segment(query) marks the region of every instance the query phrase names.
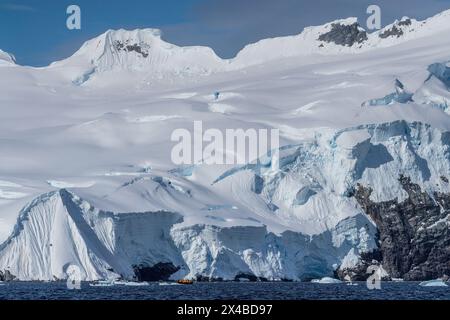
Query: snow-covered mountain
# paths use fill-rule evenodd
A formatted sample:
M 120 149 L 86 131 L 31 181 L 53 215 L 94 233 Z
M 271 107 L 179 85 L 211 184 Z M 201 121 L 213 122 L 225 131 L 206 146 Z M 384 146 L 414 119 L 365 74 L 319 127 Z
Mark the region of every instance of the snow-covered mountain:
M 15 57 L 10 54 L 4 51 L 0 50 L 0 66 L 5 64 L 10 65 L 15 63 Z
M 157 29 L 141 29 L 130 31 L 122 30 L 109 30 L 103 34 L 87 42 L 72 56 L 66 60 L 54 63 L 51 68 L 66 70 L 72 69 L 75 74 L 74 83 L 79 85 L 89 80 L 90 78 L 106 72 L 126 71 L 152 73 L 153 77 L 174 77 L 182 75 L 187 76 L 191 75 L 208 74 L 223 68 L 224 62 L 209 47 L 180 47 L 167 43 L 161 39 L 161 31 Z
M 337 20 L 324 25 L 307 28 L 299 35 L 262 40 L 258 42 L 245 47 L 232 62 L 239 67 L 262 63 L 284 57 L 300 57 L 315 54 L 325 55 L 343 53 L 357 53 L 379 48 L 395 46 L 408 41 L 425 37 L 450 30 L 450 9 L 424 21 L 419 21 L 406 17 L 391 24 L 376 32 L 369 33 L 358 24 L 357 18 L 352 18 Z
M 405 17 L 376 32 L 369 33 L 358 24 L 357 18 L 351 18 L 338 20 L 319 26 L 307 28 L 298 35 L 263 40 L 245 47 L 235 58 L 227 60 L 220 59 L 211 48 L 198 46 L 192 47 L 181 47 L 168 43 L 161 39 L 161 31 L 157 29 L 117 30 L 109 30 L 103 34 L 87 42 L 72 56 L 67 59 L 51 64 L 50 69 L 58 69 L 75 84 L 80 85 L 105 73 L 130 71 L 136 79 L 136 73 L 145 74 L 146 81 L 166 79 L 170 81 L 177 77 L 189 77 L 240 69 L 289 57 L 302 57 L 314 55 L 333 55 L 343 53 L 357 53 L 379 48 L 394 46 L 412 40 L 448 31 L 450 27 L 448 21 L 450 14 L 450 10 L 424 21 L 419 21 Z M 100 83 L 111 80 L 107 78 L 101 77 Z
M 367 266 L 378 261 L 392 278 L 431 279 L 450 274 L 450 114 L 447 103 L 450 99 L 450 40 L 447 36 L 450 25 L 450 10 L 424 21 L 404 18 L 374 33 L 367 33 L 354 18 L 335 21 L 320 27 L 307 28 L 297 36 L 269 39 L 247 46 L 234 59 L 222 60 L 208 47 L 178 47 L 164 42 L 156 29 L 109 31 L 83 45 L 73 56 L 40 69 L 15 65 L 10 55 L 0 53 L 0 121 L 0 278 L 14 276 L 21 280 L 50 280 L 67 278 L 70 266 L 78 266 L 84 280 L 122 277 L 155 280 L 170 278 L 304 280 L 326 276 L 365 278 Z M 178 128 L 194 131 L 193 121 L 203 121 L 204 127 L 220 129 L 279 129 L 281 134 L 280 169 L 275 171 L 270 158 L 244 166 L 196 164 L 178 167 L 171 162 L 171 133 Z

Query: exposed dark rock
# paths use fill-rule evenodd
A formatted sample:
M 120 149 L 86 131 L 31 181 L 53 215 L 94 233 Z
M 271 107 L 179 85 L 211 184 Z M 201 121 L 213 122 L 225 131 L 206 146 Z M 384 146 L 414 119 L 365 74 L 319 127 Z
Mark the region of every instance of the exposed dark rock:
M 384 39 L 390 37 L 400 37 L 405 34 L 404 33 L 402 29 L 398 27 L 409 26 L 413 23 L 412 22 L 411 19 L 406 19 L 399 22 L 390 29 L 386 30 L 382 33 L 379 36 L 379 37 Z
M 132 44 L 124 43 L 119 41 L 115 41 L 114 44 L 115 48 L 120 51 L 135 52 L 142 55 L 142 57 L 146 58 L 149 56 L 148 52 L 143 49 L 140 45 L 136 43 Z
M 434 193 L 432 197 L 421 190 L 420 186 L 412 183 L 410 177 L 400 176 L 399 180 L 403 188 L 408 193 L 408 199 L 398 203 L 398 199 L 376 203 L 371 200 L 372 189 L 358 185 L 355 197 L 363 209 L 374 221 L 379 229 L 380 239 L 380 248 L 383 259 L 383 268 L 394 278 L 401 278 L 412 281 L 436 279 L 450 273 L 450 230 L 447 217 L 450 213 L 450 194 Z
M 159 263 L 151 267 L 141 265 L 139 266 L 133 266 L 136 277 L 138 281 L 148 281 L 152 282 L 159 281 L 168 281 L 171 275 L 177 272 L 181 267 L 176 267 L 171 263 Z
M 351 186 L 347 188 L 343 195 L 348 198 L 350 198 L 354 197 L 354 196 L 356 192 L 356 190 L 354 186 Z
M 236 281 L 240 281 L 240 279 L 245 279 L 251 282 L 259 282 L 257 281 L 264 282 L 268 282 L 268 279 L 267 279 L 263 277 L 258 277 L 252 274 L 243 273 L 236 275 L 235 280 Z
M 8 282 L 13 281 L 16 279 L 16 275 L 15 277 L 9 270 L 3 271 L 5 272 L 0 271 L 0 281 L 4 281 Z
M 402 36 L 404 34 L 403 30 L 394 25 L 391 29 L 385 30 L 384 32 L 379 34 L 379 37 L 384 39 L 389 37 L 393 37 L 396 36 L 397 38 Z
M 447 177 L 443 176 L 440 177 L 443 182 L 448 183 L 449 183 L 449 181 Z
M 410 26 L 412 23 L 411 19 L 408 18 L 399 22 L 398 23 L 399 26 Z
M 382 266 L 382 254 L 380 250 L 375 250 L 367 253 L 361 253 L 361 259 L 360 263 L 353 268 L 343 269 L 339 269 L 335 271 L 335 277 L 336 277 L 343 281 L 349 280 L 352 281 L 366 281 L 371 274 L 367 273 L 368 268 L 371 266 Z M 391 280 L 386 278 L 380 280 Z
M 141 47 L 142 46 L 140 46 L 136 44 L 132 44 L 134 45 L 130 45 L 126 46 L 127 51 L 129 52 L 134 51 L 140 54 L 145 58 L 148 57 L 148 53 L 143 51 Z
M 318 40 L 330 43 L 334 43 L 338 45 L 351 47 L 356 43 L 361 43 L 368 40 L 367 33 L 361 29 L 358 23 L 355 23 L 351 25 L 346 25 L 335 23 L 337 24 L 332 24 L 332 30 L 324 34 L 320 35 Z

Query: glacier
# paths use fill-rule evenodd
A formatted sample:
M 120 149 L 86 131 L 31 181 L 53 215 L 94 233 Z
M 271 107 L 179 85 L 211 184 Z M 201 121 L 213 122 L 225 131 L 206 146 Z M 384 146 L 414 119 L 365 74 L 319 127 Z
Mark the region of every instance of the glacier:
M 165 42 L 159 29 L 111 30 L 87 42 L 72 56 L 42 68 L 22 66 L 10 55 L 0 50 L 0 278 L 53 281 L 67 279 L 70 268 L 78 267 L 83 280 L 120 279 L 146 281 L 189 279 L 212 280 L 308 281 L 330 277 L 354 280 L 365 279 L 367 267 L 374 263 L 382 267 L 384 277 L 429 280 L 448 275 L 450 210 L 450 124 L 448 78 L 450 10 L 421 22 L 407 17 L 371 34 L 359 26 L 355 18 L 337 20 L 321 26 L 309 27 L 298 35 L 268 39 L 247 46 L 232 59 L 221 59 L 208 47 L 181 47 Z M 179 167 L 171 163 L 171 132 L 180 128 L 192 131 L 193 121 L 203 121 L 205 127 L 220 129 L 280 129 L 280 169 L 273 169 L 271 154 L 247 165 L 207 165 L 203 161 Z M 405 245 L 401 248 L 388 245 L 393 241 Z M 402 267 L 395 261 L 406 261 Z
M 396 91 L 382 98 L 377 99 L 373 99 L 366 102 L 364 102 L 362 106 L 375 106 L 386 105 L 384 106 L 390 105 L 394 103 L 398 103 L 403 104 L 410 102 L 413 102 L 413 94 L 406 91 L 403 84 L 397 79 L 396 79 L 395 83 L 395 87 Z
M 137 269 L 149 268 L 159 264 L 170 264 L 177 267 L 166 276 L 231 280 L 254 276 L 268 280 L 294 279 L 303 280 L 333 273 L 335 267 L 355 245 L 363 252 L 375 247 L 375 243 L 367 236 L 375 230 L 362 215 L 342 221 L 335 229 L 312 237 L 290 231 L 276 236 L 263 226 L 255 227 L 238 226 L 226 228 L 209 225 L 197 225 L 186 227 L 176 226 L 184 219 L 179 214 L 167 212 L 132 213 L 118 214 L 99 210 L 65 189 L 38 197 L 21 212 L 13 233 L 1 246 L 0 269 L 7 270 L 22 280 L 54 280 L 66 278 L 67 269 L 71 266 L 79 267 L 84 281 L 120 278 L 135 279 Z M 161 275 L 148 270 L 140 280 L 150 280 Z

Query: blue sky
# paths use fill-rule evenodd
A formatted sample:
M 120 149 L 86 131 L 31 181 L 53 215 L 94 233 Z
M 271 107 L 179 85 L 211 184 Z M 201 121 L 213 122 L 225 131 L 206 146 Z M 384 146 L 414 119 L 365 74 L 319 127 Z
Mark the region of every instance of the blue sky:
M 102 33 L 108 29 L 124 28 L 128 29 L 150 27 L 162 29 L 164 40 L 180 45 L 206 45 L 212 47 L 220 57 L 228 58 L 233 56 L 246 44 L 265 38 L 299 33 L 305 26 L 321 24 L 335 19 L 356 16 L 362 21 L 366 20 L 366 9 L 370 3 L 381 5 L 383 25 L 405 15 L 422 19 L 450 8 L 450 0 L 128 0 L 124 1 L 118 0 L 0 0 L 0 48 L 14 54 L 20 64 L 42 66 L 71 55 L 81 46 L 83 42 Z M 66 28 L 66 8 L 71 4 L 78 4 L 82 11 L 82 30 L 71 31 Z

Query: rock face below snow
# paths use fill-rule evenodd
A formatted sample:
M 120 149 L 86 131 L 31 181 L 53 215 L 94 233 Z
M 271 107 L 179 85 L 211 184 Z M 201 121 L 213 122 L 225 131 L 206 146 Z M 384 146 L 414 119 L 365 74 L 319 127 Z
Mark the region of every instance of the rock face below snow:
M 151 267 L 143 265 L 138 266 L 134 266 L 134 270 L 136 277 L 138 281 L 168 281 L 173 274 L 180 270 L 180 267 L 176 267 L 171 263 L 158 263 Z
M 374 266 L 382 268 L 382 253 L 378 248 L 370 252 L 361 253 L 360 259 L 356 260 L 354 264 L 348 265 L 343 264 L 336 271 L 336 277 L 342 280 L 351 281 L 366 281 L 370 275 L 367 271 L 369 270 L 369 267 Z M 382 280 L 391 280 L 387 274 Z
M 412 23 L 411 19 L 407 18 L 405 18 L 391 26 L 392 27 L 383 30 L 379 35 L 380 38 L 385 39 L 391 37 L 396 37 L 398 38 L 404 35 L 404 32 L 402 27 L 407 27 L 412 25 Z
M 324 34 L 320 35 L 318 40 L 343 46 L 351 47 L 356 43 L 360 44 L 368 39 L 366 31 L 360 27 L 358 23 L 356 23 L 349 25 L 335 23 L 337 24 L 332 24 L 331 31 Z
M 10 271 L 8 270 L 7 270 L 4 272 L 0 271 L 0 281 L 5 281 L 7 282 L 12 281 L 16 279 L 16 276 L 12 275 Z
M 116 41 L 114 42 L 114 46 L 117 51 L 135 52 L 139 54 L 144 58 L 146 58 L 149 56 L 148 49 L 149 46 L 144 43 L 137 44 L 137 43 L 130 44 L 129 40 L 124 41 L 126 42 Z
M 401 202 L 397 200 L 375 203 L 370 198 L 372 190 L 361 185 L 358 186 L 356 198 L 364 210 L 375 222 L 379 230 L 380 238 L 380 249 L 384 267 L 392 277 L 413 281 L 429 279 L 436 279 L 450 274 L 450 194 L 435 192 L 432 197 L 421 189 L 417 184 L 412 183 L 410 178 L 401 175 L 399 180 L 409 197 Z

